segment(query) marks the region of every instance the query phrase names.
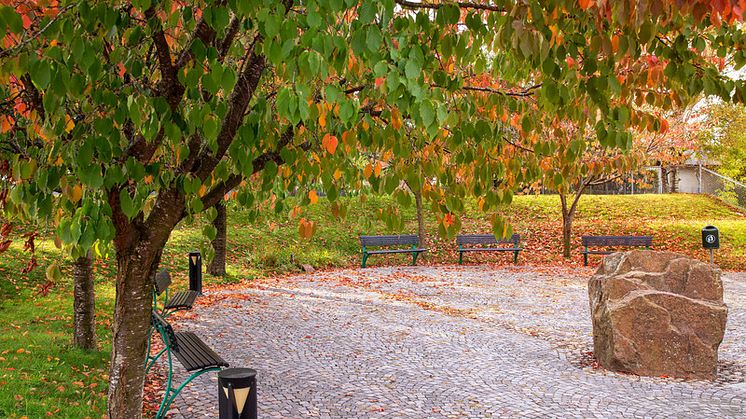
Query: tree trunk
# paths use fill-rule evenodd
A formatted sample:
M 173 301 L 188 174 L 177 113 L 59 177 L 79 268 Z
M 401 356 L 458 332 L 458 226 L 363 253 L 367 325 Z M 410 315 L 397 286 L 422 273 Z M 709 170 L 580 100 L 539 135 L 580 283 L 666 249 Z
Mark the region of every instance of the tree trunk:
M 226 273 L 226 257 L 227 211 L 226 207 L 222 201 L 215 206 L 217 211 L 217 215 L 213 222 L 213 226 L 216 228 L 217 232 L 215 239 L 211 242 L 214 250 L 214 258 L 208 266 L 207 271 L 209 274 L 217 276 L 224 276 Z
M 673 194 L 674 193 L 678 192 L 677 170 L 676 166 L 670 170 L 672 177 L 670 186 L 670 190 Z
M 562 206 L 563 228 L 563 257 L 567 258 L 571 258 L 572 238 L 572 225 L 579 200 L 585 188 L 590 183 L 590 179 L 581 183 L 580 189 L 573 194 L 573 203 L 568 208 L 567 195 L 564 193 L 560 193 L 560 198 Z
M 668 173 L 669 174 L 667 167 L 661 166 L 661 192 L 665 194 L 670 192 L 669 187 Z
M 108 418 L 142 418 L 142 408 L 144 377 L 144 366 L 147 344 L 147 338 L 152 308 L 152 288 L 151 279 L 158 268 L 160 251 L 164 244 L 155 244 L 148 241 L 140 241 L 126 251 L 118 251 L 117 255 L 116 300 L 115 305 L 108 399 Z
M 86 256 L 76 259 L 73 264 L 74 294 L 74 325 L 73 342 L 74 346 L 86 350 L 93 350 L 97 349 L 96 327 L 95 316 L 95 300 L 94 279 L 91 252 L 89 251 Z
M 426 242 L 427 238 L 425 226 L 422 196 L 421 190 L 418 189 L 417 191 L 413 191 L 416 203 L 416 207 L 418 227 L 418 234 L 420 243 L 420 247 L 426 247 Z
M 571 257 L 572 238 L 572 225 L 574 214 L 566 213 L 563 209 L 563 255 L 566 259 Z

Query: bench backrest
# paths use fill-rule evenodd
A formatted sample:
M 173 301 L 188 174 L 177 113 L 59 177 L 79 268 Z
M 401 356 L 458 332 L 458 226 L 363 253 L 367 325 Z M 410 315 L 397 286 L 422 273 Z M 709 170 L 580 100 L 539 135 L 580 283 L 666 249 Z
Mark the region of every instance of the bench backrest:
M 162 294 L 168 287 L 172 281 L 168 270 L 164 268 L 159 271 L 155 276 L 154 280 L 154 284 L 155 290 L 158 295 Z
M 175 338 L 175 333 L 171 325 L 161 315 L 154 311 L 153 310 L 152 317 L 152 324 L 154 328 L 158 331 L 164 341 L 164 345 L 173 350 L 178 350 L 177 346 L 177 342 Z
M 384 235 L 382 236 L 359 236 L 362 247 L 379 246 L 395 246 L 402 245 L 419 246 L 419 237 L 416 235 Z
M 582 245 L 586 247 L 593 246 L 652 246 L 653 236 L 582 236 Z
M 509 238 L 500 239 L 498 240 L 494 234 L 474 234 L 472 235 L 457 235 L 457 245 L 461 246 L 464 245 L 481 245 L 504 244 L 512 244 L 516 247 L 518 247 L 520 243 L 520 234 L 514 234 Z

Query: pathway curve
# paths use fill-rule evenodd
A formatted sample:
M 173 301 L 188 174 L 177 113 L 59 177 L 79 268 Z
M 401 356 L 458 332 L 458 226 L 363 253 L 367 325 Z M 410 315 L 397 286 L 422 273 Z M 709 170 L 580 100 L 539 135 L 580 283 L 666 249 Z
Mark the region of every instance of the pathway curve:
M 742 417 L 746 416 L 746 274 L 725 274 L 725 299 L 730 309 L 727 332 L 721 348 L 721 373 L 717 382 L 685 381 L 616 374 L 594 368 L 589 355 L 592 344 L 587 292 L 588 270 L 575 271 L 533 268 L 449 267 L 429 266 L 355 269 L 296 276 L 269 286 L 220 292 L 206 298 L 214 303 L 196 307 L 193 314 L 178 320 L 178 328 L 196 332 L 232 365 L 258 369 L 260 417 L 420 417 Z M 194 381 L 174 402 L 173 417 L 215 417 L 217 403 L 216 374 L 207 374 Z

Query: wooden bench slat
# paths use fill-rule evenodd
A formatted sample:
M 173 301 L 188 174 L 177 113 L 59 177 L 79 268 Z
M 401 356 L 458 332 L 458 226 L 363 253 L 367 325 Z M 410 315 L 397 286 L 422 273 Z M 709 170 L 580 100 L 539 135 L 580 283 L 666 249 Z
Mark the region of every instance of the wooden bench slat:
M 393 235 L 371 236 L 359 236 L 362 248 L 362 267 L 364 268 L 369 255 L 381 254 L 411 253 L 413 258 L 412 265 L 415 265 L 417 257 L 420 253 L 428 251 L 427 249 L 418 247 L 420 244 L 418 235 Z M 368 247 L 387 247 L 390 246 L 410 246 L 409 248 L 391 249 L 369 250 Z
M 191 309 L 195 301 L 199 294 L 197 291 L 189 290 L 178 292 L 171 297 L 165 304 L 164 309 L 175 309 L 179 310 L 186 309 Z
M 525 250 L 522 248 L 504 247 L 502 248 L 464 248 L 459 250 L 459 252 L 485 252 L 489 251 L 506 252 L 512 252 Z
M 514 252 L 514 263 L 517 263 L 518 253 L 524 249 L 520 247 L 520 235 L 516 233 L 509 238 L 502 238 L 498 239 L 494 234 L 480 234 L 458 235 L 456 240 L 459 247 L 459 264 L 463 264 L 463 252 Z M 511 247 L 501 247 L 502 243 L 512 245 Z M 488 247 L 464 247 L 468 245 L 480 246 L 490 246 Z
M 584 257 L 584 264 L 588 266 L 588 254 L 598 254 L 607 255 L 615 252 L 604 250 L 588 250 L 588 247 L 644 247 L 648 248 L 653 245 L 653 236 L 582 236 L 581 239 L 582 245 L 586 248 L 581 252 Z
M 396 249 L 374 250 L 366 250 L 367 255 L 368 254 L 385 254 L 402 253 L 423 252 L 427 250 L 428 249 L 423 249 L 419 248 L 417 249 L 413 249 L 409 248 L 411 249 Z
M 581 238 L 583 246 L 652 246 L 653 236 L 583 236 Z
M 188 372 L 189 371 L 213 367 L 227 367 L 228 363 L 201 340 L 198 336 L 191 332 L 180 332 L 176 334 L 177 341 L 179 341 L 178 350 L 173 352 Z
M 360 236 L 361 245 L 365 247 L 371 246 L 373 247 L 377 246 L 414 245 L 419 245 L 419 237 L 416 235 L 384 235 L 382 236 Z
M 476 245 L 505 244 L 513 244 L 517 245 L 520 241 L 520 234 L 513 234 L 510 238 L 500 239 L 499 240 L 492 234 L 474 234 L 470 235 L 457 235 L 457 244 L 459 245 L 472 244 Z

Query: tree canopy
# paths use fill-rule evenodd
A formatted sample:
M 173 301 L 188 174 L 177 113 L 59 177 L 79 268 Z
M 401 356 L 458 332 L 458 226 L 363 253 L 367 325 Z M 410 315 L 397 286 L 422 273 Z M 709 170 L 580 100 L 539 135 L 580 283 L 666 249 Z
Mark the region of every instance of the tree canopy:
M 109 413 L 116 418 L 139 415 L 150 279 L 172 229 L 181 219 L 213 207 L 227 192 L 236 190 L 238 203 L 249 206 L 271 195 L 280 211 L 286 193 L 319 182 L 332 202 L 342 189 L 371 184 L 376 191 L 391 192 L 404 180 L 422 179 L 418 169 L 381 171 L 384 157 L 407 159 L 414 152 L 406 128 L 415 128 L 418 154 L 435 144 L 448 150 L 448 159 L 428 159 L 443 194 L 431 194 L 443 213 L 457 212 L 460 197 L 477 194 L 487 208 L 509 202 L 513 189 L 555 170 L 541 166 L 542 157 L 553 155 L 563 146 L 550 133 L 569 120 L 578 131 L 569 146 L 588 137 L 601 148 L 630 149 L 633 129 L 661 129 L 660 118 L 646 109 L 679 106 L 702 94 L 742 102 L 745 84 L 722 75 L 726 59 L 741 67 L 745 61 L 740 6 L 720 1 L 633 1 L 553 0 L 544 2 L 470 1 L 465 2 L 318 0 L 301 1 L 227 0 L 186 2 L 173 0 L 83 1 L 35 0 L 0 7 L 0 27 L 6 30 L 0 54 L 0 150 L 3 209 L 20 218 L 53 220 L 61 240 L 74 257 L 112 242 L 119 263 Z M 360 154 L 379 157 L 370 166 L 354 164 Z M 451 170 L 453 162 L 472 170 L 471 176 L 459 176 Z M 559 153 L 571 163 L 578 153 Z

